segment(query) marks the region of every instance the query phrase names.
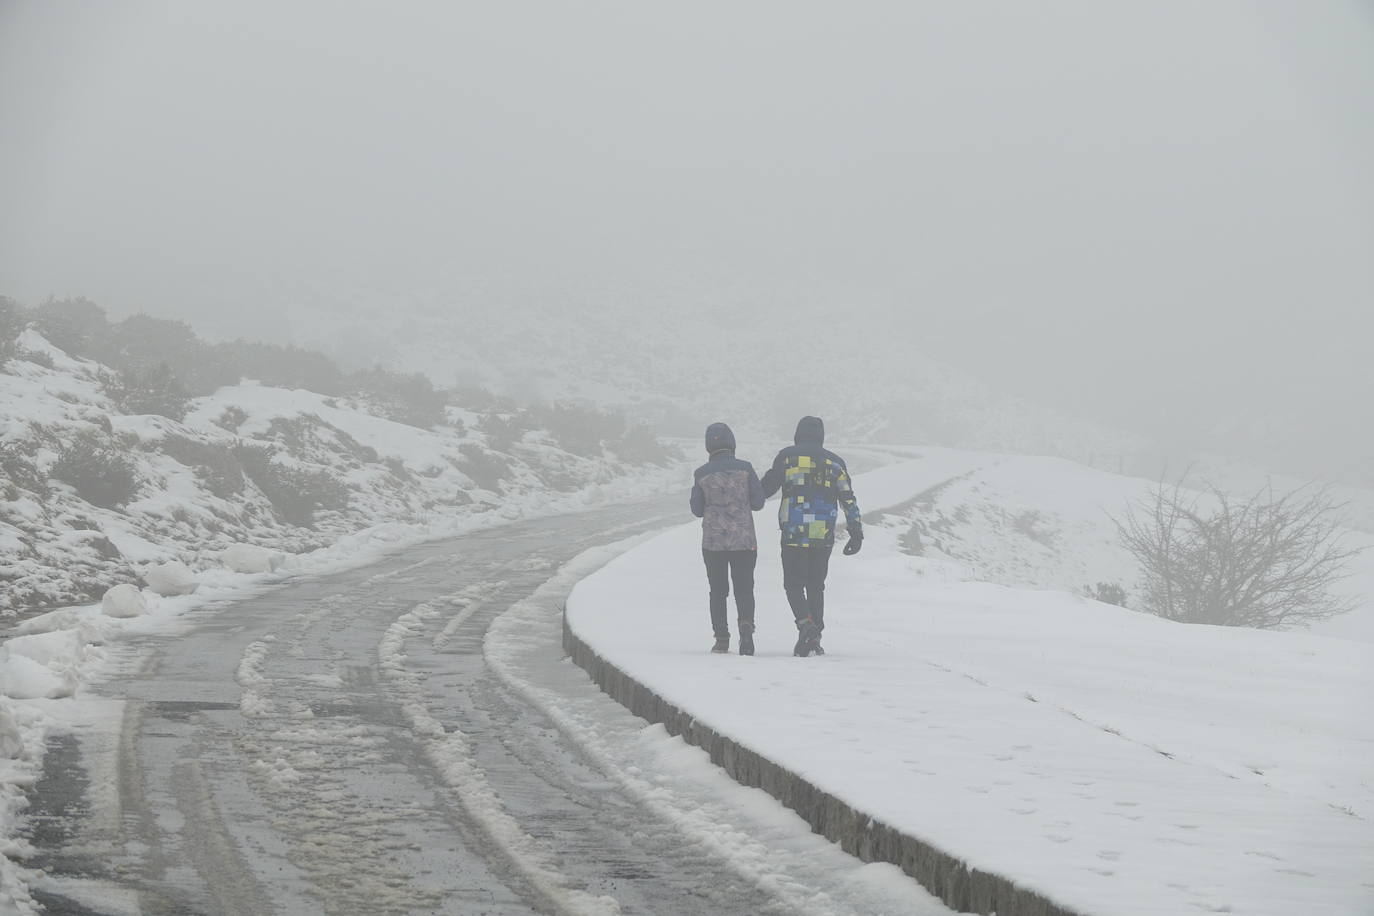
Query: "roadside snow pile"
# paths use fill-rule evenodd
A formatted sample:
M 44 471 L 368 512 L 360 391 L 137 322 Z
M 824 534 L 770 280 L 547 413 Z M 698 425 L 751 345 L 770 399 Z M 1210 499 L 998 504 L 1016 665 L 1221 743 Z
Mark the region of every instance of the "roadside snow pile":
M 854 807 L 938 846 L 975 868 L 1001 874 L 1073 909 L 1103 915 L 1195 912 L 1364 914 L 1374 905 L 1374 788 L 1367 775 L 1374 728 L 1367 706 L 1374 693 L 1374 645 L 1305 634 L 1180 625 L 1073 594 L 973 581 L 973 568 L 1040 586 L 1058 578 L 1074 591 L 1113 558 L 1087 523 L 1095 499 L 1113 511 L 1139 482 L 1085 479 L 1056 510 L 1052 494 L 1033 501 L 1036 474 L 1049 475 L 1044 494 L 1062 493 L 1073 468 L 978 455 L 931 451 L 931 458 L 858 478 L 855 489 L 869 516 L 863 553 L 834 558 L 828 588 L 824 658 L 793 659 L 794 628 L 783 595 L 776 549 L 759 551 L 757 657 L 712 656 L 697 525 L 685 525 L 623 555 L 576 586 L 566 608 L 570 628 L 608 661 L 713 729 L 771 759 Z M 924 556 L 911 555 L 911 532 L 922 506 L 928 514 Z M 765 544 L 772 527 L 772 503 L 756 518 Z M 1068 555 L 1098 544 L 1086 567 Z
M 236 544 L 224 550 L 219 558 L 225 567 L 233 572 L 247 574 L 268 573 L 280 566 L 282 559 L 281 555 L 253 545 L 243 544 Z
M 144 571 L 143 577 L 150 591 L 157 595 L 166 597 L 185 595 L 194 593 L 199 583 L 194 573 L 185 564 L 178 561 L 170 561 L 165 563 L 154 565 Z
M 427 527 L 442 519 L 522 517 L 556 504 L 590 503 L 655 488 L 679 472 L 649 463 L 664 460 L 656 444 L 626 436 L 612 443 L 580 432 L 576 422 L 547 407 L 542 414 L 486 403 L 480 409 L 444 408 L 444 422 L 425 429 L 373 414 L 374 402 L 251 384 L 228 386 L 167 411 L 183 418 L 120 412 L 131 403 L 119 374 L 91 360 L 72 358 L 29 328 L 15 342 L 17 355 L 0 364 L 0 618 L 31 610 L 94 601 L 117 584 L 145 584 L 160 594 L 182 594 L 200 573 L 224 565 L 235 571 L 265 573 L 280 566 L 284 556 L 305 554 L 384 523 Z M 564 420 L 562 432 L 539 428 L 539 419 Z
M 106 591 L 101 601 L 102 613 L 109 617 L 118 618 L 132 618 L 141 616 L 147 613 L 149 609 L 148 602 L 138 587 L 125 583 L 113 587 Z

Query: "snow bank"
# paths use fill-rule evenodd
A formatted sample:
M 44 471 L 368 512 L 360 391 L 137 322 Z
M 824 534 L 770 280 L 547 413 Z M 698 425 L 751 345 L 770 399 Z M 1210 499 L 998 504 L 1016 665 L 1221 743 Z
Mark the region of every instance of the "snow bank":
M 257 546 L 245 544 L 235 544 L 223 551 L 220 555 L 221 561 L 226 568 L 234 572 L 246 574 L 258 574 L 271 572 L 280 566 L 284 558 L 279 554 Z
M 717 733 L 750 748 L 854 808 L 947 851 L 977 869 L 1004 875 L 1070 909 L 1097 914 L 1213 912 L 1358 914 L 1374 906 L 1374 787 L 1368 782 L 1368 750 L 1374 743 L 1368 700 L 1374 693 L 1374 645 L 1306 635 L 1178 625 L 1060 591 L 1033 591 L 971 580 L 968 569 L 945 555 L 913 556 L 903 550 L 912 506 L 877 521 L 875 509 L 909 480 L 905 499 L 929 492 L 933 476 L 973 488 L 998 465 L 944 454 L 939 474 L 921 462 L 885 471 L 881 488 L 860 477 L 855 490 L 872 517 L 864 550 L 858 557 L 835 556 L 827 596 L 826 657 L 800 660 L 789 655 L 795 632 L 781 590 L 776 550 L 760 551 L 757 657 L 712 656 L 697 525 L 684 525 L 626 554 L 576 586 L 567 607 L 569 629 L 612 664 Z
M 102 613 L 109 617 L 118 618 L 130 618 L 142 616 L 148 612 L 149 608 L 148 602 L 141 592 L 136 586 L 127 583 L 114 586 L 106 591 L 101 601 Z
M 28 657 L 11 653 L 6 649 L 0 647 L 0 695 L 17 700 L 39 699 L 58 699 L 75 695 L 77 684 L 75 673 L 69 669 L 59 673 L 49 666 Z
M 198 579 L 189 567 L 179 561 L 171 561 L 148 568 L 142 575 L 150 591 L 160 596 L 179 596 L 193 593 L 199 585 Z

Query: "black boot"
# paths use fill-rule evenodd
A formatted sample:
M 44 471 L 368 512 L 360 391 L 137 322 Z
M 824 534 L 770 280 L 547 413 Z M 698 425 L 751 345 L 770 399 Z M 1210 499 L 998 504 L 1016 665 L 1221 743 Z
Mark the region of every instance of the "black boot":
M 740 631 L 739 646 L 739 654 L 742 656 L 750 656 L 754 655 L 753 629 L 753 624 L 741 621 L 739 627 Z
M 715 642 L 710 651 L 713 653 L 720 654 L 728 653 L 730 645 L 730 639 L 728 635 L 715 637 Z
M 794 648 L 794 656 L 803 657 L 813 654 L 813 649 L 819 647 L 819 631 L 811 617 L 807 616 L 797 621 L 799 636 Z

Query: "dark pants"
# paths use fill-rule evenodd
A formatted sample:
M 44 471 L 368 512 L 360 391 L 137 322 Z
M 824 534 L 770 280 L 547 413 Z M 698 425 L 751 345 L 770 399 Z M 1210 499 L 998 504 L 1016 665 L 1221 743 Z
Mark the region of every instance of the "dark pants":
M 757 558 L 757 550 L 712 551 L 703 549 L 702 553 L 706 567 L 710 591 L 709 600 L 710 614 L 714 635 L 718 637 L 728 637 L 730 633 L 727 612 L 727 599 L 730 593 L 730 580 L 733 579 L 736 605 L 741 629 L 753 630 L 755 613 L 754 584 L 754 574 Z
M 798 622 L 809 616 L 818 629 L 824 629 L 824 590 L 832 546 L 823 544 L 806 547 L 793 547 L 785 546 L 781 547 L 784 591 L 794 616 Z

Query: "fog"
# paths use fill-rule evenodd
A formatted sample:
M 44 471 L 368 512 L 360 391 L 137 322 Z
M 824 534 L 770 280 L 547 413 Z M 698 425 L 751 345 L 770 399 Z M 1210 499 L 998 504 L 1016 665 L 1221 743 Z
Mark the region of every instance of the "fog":
M 870 374 L 869 354 L 950 363 L 1007 392 L 1161 440 L 1167 450 L 1226 449 L 1310 475 L 1346 470 L 1374 456 L 1369 414 L 1374 255 L 1374 6 L 1367 2 L 734 4 L 358 3 L 6 3 L 0 6 L 0 293 L 30 302 L 84 294 L 112 311 L 184 318 L 206 337 L 247 336 L 324 346 L 367 313 L 364 341 L 382 326 L 424 328 L 432 349 L 437 316 L 460 336 L 472 316 L 503 316 L 536 337 L 610 314 L 653 330 L 699 316 L 702 372 L 721 371 L 709 341 L 746 327 L 777 342 L 750 377 L 827 372 L 840 387 Z M 667 331 L 644 348 L 687 346 Z

